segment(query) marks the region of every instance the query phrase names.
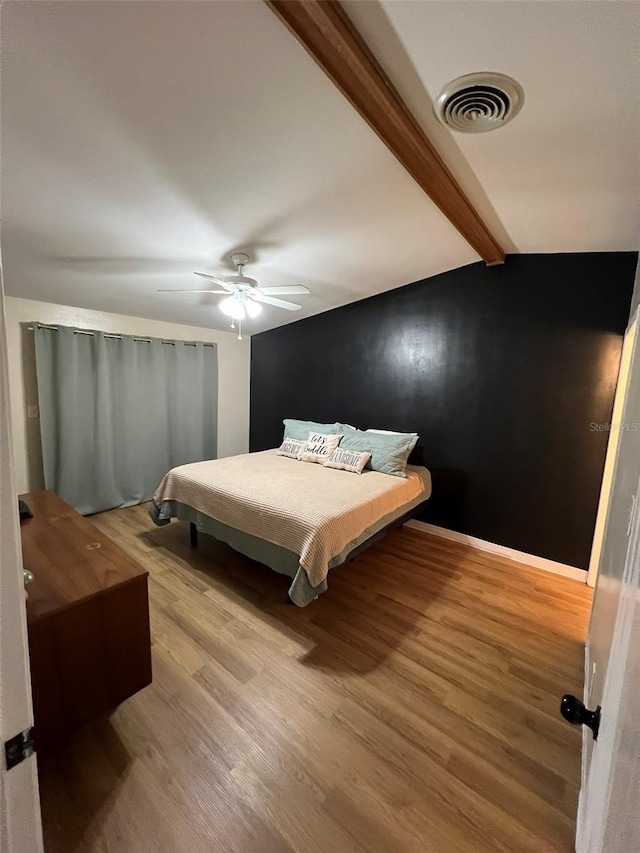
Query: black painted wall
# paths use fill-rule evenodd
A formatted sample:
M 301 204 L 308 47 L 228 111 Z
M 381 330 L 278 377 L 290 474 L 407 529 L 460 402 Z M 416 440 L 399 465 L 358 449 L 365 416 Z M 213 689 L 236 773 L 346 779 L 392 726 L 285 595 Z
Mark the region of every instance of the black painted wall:
M 433 474 L 433 499 L 424 520 L 496 543 L 586 569 L 589 558 L 608 435 L 591 427 L 611 418 L 623 334 L 626 327 L 638 253 L 511 255 L 504 266 L 488 268 L 480 262 L 252 337 L 251 376 L 251 451 L 277 446 L 282 438 L 282 418 L 287 417 L 417 432 L 422 436 L 411 460 L 426 465 Z

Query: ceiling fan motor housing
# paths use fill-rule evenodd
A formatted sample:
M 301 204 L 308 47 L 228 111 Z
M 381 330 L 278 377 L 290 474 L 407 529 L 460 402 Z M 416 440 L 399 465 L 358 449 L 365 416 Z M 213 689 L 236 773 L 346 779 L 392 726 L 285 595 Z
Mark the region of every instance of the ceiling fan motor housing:
M 235 274 L 226 277 L 222 280 L 226 283 L 234 286 L 241 290 L 251 290 L 258 287 L 258 283 L 256 279 L 239 274 Z

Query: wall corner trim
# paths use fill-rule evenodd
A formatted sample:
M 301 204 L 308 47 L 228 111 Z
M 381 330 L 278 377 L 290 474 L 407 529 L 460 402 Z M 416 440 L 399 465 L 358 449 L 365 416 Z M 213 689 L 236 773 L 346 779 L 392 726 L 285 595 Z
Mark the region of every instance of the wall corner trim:
M 458 532 L 417 520 L 411 520 L 404 526 L 457 542 L 469 545 L 480 550 L 487 551 L 523 564 L 527 566 L 539 569 L 585 583 L 587 582 L 587 572 L 578 568 L 533 555 L 490 542 Z

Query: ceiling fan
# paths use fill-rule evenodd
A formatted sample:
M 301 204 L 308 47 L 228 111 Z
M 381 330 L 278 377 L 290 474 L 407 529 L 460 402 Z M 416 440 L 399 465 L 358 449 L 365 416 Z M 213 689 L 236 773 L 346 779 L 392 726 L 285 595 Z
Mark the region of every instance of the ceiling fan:
M 239 336 L 241 340 L 241 323 L 246 318 L 256 318 L 262 309 L 260 302 L 291 311 L 298 310 L 303 306 L 274 297 L 281 295 L 306 295 L 310 293 L 309 289 L 302 285 L 288 285 L 259 288 L 257 280 L 244 275 L 244 267 L 249 261 L 249 256 L 243 252 L 233 252 L 231 258 L 237 269 L 236 273 L 222 278 L 199 272 L 195 274 L 212 282 L 221 289 L 193 290 L 159 289 L 158 292 L 190 293 L 208 293 L 226 295 L 219 303 L 220 310 L 231 318 L 231 328 L 235 328 L 235 320 L 239 325 Z

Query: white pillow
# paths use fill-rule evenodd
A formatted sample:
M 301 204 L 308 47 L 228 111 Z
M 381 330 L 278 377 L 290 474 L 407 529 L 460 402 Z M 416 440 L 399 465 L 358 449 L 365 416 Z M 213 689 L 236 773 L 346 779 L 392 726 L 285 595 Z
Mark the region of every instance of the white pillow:
M 370 428 L 365 431 L 368 432 L 377 434 L 390 435 L 401 435 L 406 436 L 417 437 L 417 433 L 413 432 L 414 433 L 406 433 L 387 430 L 377 429 Z
M 278 449 L 276 454 L 299 460 L 306 445 L 305 440 L 300 440 L 288 438 L 285 438 L 282 444 Z
M 367 464 L 371 458 L 371 453 L 367 452 L 361 452 L 337 448 L 333 453 L 330 458 L 323 463 L 324 467 L 339 469 L 361 474 Z
M 323 463 L 331 456 L 338 446 L 344 435 L 332 435 L 310 432 L 309 437 L 300 455 L 301 460 L 306 462 Z

